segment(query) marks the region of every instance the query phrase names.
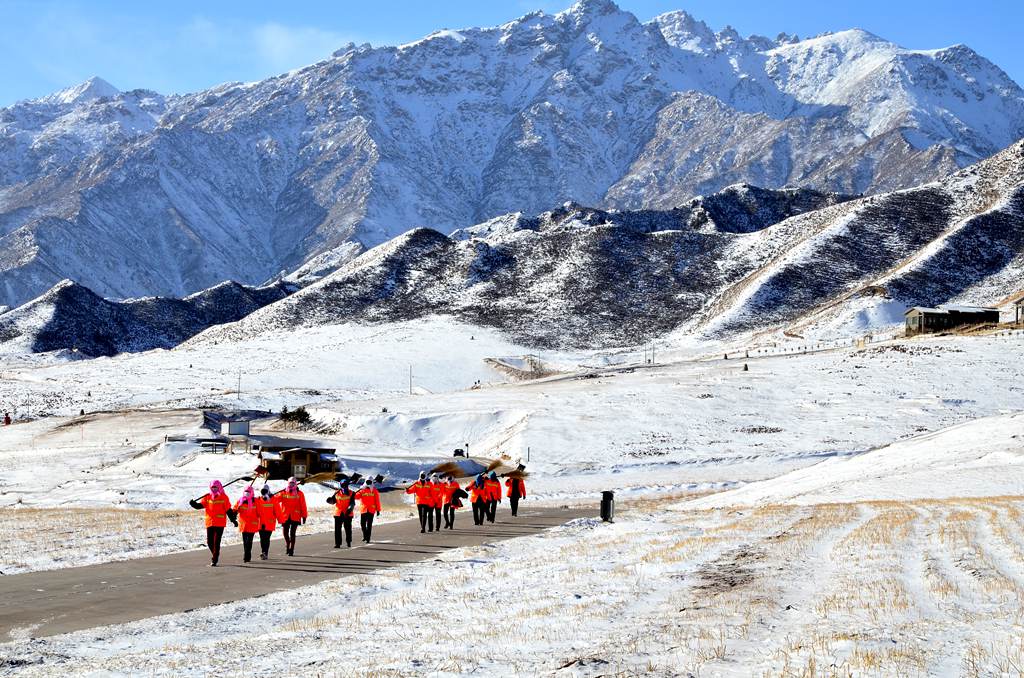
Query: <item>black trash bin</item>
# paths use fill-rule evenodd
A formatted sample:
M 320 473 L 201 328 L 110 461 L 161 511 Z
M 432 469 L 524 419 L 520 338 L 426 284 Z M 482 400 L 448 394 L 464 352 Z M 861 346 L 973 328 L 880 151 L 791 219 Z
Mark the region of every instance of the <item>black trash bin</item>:
M 614 491 L 602 491 L 601 510 L 601 519 L 605 522 L 613 522 L 614 514 Z

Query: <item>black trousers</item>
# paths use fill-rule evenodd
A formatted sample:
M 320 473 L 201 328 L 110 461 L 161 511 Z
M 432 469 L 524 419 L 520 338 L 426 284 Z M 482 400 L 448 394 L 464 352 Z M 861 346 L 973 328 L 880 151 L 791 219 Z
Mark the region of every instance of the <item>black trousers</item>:
M 454 504 L 447 504 L 443 507 L 445 526 L 450 529 L 454 528 L 455 512 L 456 510 Z
M 435 506 L 433 510 L 433 523 L 435 531 L 440 531 L 442 528 L 441 522 L 442 518 L 442 510 L 440 506 Z
M 342 533 L 344 530 L 345 541 L 348 546 L 351 546 L 352 536 L 352 515 L 334 516 L 334 524 L 335 546 L 340 546 L 342 542 Z
M 289 520 L 282 523 L 282 530 L 286 545 L 286 551 L 290 553 L 294 551 L 296 539 L 297 529 L 299 522 Z
M 216 564 L 219 559 L 220 548 L 224 527 L 209 526 L 211 527 L 207 527 L 207 542 L 211 555 L 212 563 Z
M 254 538 L 256 533 L 252 532 L 242 532 L 243 546 L 243 562 L 250 562 L 251 560 L 252 549 Z
M 363 536 L 363 541 L 369 543 L 371 538 L 372 528 L 375 513 L 371 512 L 366 512 L 361 514 L 360 519 L 360 525 Z
M 259 532 L 260 537 L 260 541 L 261 551 L 264 555 L 268 554 L 269 550 L 270 542 L 273 531 L 271 530 L 261 529 Z
M 417 507 L 420 525 L 421 525 L 421 532 L 425 532 L 429 525 L 429 530 L 433 532 L 434 526 L 434 512 L 433 507 L 422 504 L 418 504 Z
M 518 505 L 520 497 L 516 495 L 509 496 L 509 498 L 511 513 L 512 517 L 517 515 Z
M 482 501 L 472 502 L 473 517 L 475 525 L 482 525 L 487 513 L 487 503 Z
M 498 501 L 492 500 L 487 503 L 487 518 L 488 522 L 495 523 L 496 512 Z

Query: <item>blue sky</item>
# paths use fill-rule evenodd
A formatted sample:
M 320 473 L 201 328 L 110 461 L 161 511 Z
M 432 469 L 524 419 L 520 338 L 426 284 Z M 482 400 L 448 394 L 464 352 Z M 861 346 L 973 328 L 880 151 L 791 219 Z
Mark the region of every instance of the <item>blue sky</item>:
M 570 5 L 572 0 L 375 0 L 371 2 L 230 0 L 120 3 L 109 1 L 0 0 L 0 62 L 5 67 L 0 83 L 0 105 L 45 94 L 99 75 L 124 90 L 143 87 L 167 93 L 193 91 L 226 81 L 259 79 L 319 60 L 347 42 L 399 45 L 439 29 L 498 24 L 533 10 L 558 11 Z M 999 65 L 1020 83 L 1024 83 L 1024 52 L 1020 48 L 1020 27 L 1024 25 L 1024 1 L 866 0 L 851 2 L 840 0 L 620 0 L 618 4 L 644 21 L 671 9 L 684 9 L 717 30 L 730 24 L 744 34 L 756 33 L 773 36 L 782 31 L 806 36 L 853 27 L 863 28 L 910 48 L 936 48 L 964 42 Z

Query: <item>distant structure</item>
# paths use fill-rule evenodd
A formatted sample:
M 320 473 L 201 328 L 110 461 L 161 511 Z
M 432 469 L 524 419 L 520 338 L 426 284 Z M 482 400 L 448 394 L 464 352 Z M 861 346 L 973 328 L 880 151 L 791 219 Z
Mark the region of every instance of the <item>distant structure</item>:
M 1021 325 L 1024 321 L 1024 295 L 1014 303 L 1015 325 Z
M 906 336 L 912 336 L 920 334 L 942 332 L 967 326 L 992 323 L 999 324 L 1000 314 L 998 308 L 950 305 L 942 305 L 936 308 L 924 307 L 912 307 L 905 312 L 906 330 Z
M 244 436 L 248 437 L 250 433 L 250 420 L 243 418 L 226 418 L 221 422 L 220 431 L 221 435 L 228 436 Z
M 254 448 L 258 453 L 260 463 L 268 469 L 268 480 L 282 480 L 292 476 L 300 479 L 315 474 L 330 471 L 338 471 L 340 467 L 335 448 L 331 447 L 320 441 L 308 439 L 292 439 L 273 436 L 260 435 L 254 437 Z

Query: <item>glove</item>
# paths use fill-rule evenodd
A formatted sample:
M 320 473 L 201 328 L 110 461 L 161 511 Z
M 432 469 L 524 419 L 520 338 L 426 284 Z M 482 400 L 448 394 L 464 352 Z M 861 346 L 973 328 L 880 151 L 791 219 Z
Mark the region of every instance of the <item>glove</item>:
M 331 496 L 326 499 L 326 503 L 331 504 L 336 504 L 336 500 L 334 496 Z
M 380 511 L 376 512 L 376 517 L 378 517 L 382 514 L 379 512 Z
M 203 508 L 202 504 L 196 500 L 195 501 L 194 499 L 189 501 L 190 506 L 194 509 L 198 510 L 202 510 Z
M 306 518 L 302 518 L 301 520 L 301 524 L 304 525 L 305 525 L 306 521 Z

